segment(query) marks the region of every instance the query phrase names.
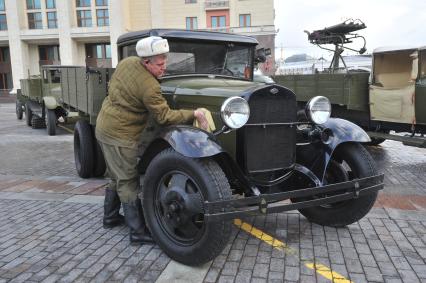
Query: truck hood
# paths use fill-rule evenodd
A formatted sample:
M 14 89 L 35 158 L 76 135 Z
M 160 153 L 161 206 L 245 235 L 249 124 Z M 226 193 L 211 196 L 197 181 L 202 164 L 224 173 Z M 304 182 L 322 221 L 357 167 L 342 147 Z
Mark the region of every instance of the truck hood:
M 178 78 L 170 78 L 164 79 L 161 83 L 162 92 L 183 95 L 202 95 L 226 97 L 235 96 L 240 96 L 244 93 L 249 92 L 258 87 L 264 85 L 263 83 L 231 79 L 220 77 L 182 77 Z

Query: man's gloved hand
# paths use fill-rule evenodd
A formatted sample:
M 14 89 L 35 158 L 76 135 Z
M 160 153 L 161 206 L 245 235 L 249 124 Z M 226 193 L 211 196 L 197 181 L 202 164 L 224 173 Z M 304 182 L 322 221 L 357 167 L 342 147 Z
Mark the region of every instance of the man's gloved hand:
M 203 130 L 208 130 L 208 126 L 209 127 L 207 119 L 202 108 L 199 108 L 194 111 L 194 115 L 195 119 L 199 122 L 200 125 Z

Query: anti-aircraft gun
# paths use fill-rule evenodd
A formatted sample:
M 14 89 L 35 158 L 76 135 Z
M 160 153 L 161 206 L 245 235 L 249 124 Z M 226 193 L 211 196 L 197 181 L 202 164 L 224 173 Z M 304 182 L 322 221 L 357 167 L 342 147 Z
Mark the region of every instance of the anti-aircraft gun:
M 308 40 L 313 44 L 317 46 L 322 49 L 334 52 L 334 55 L 330 65 L 329 69 L 333 72 L 339 68 L 339 58 L 343 63 L 346 70 L 347 68 L 346 63 L 341 55 L 345 49 L 353 51 L 363 55 L 366 51 L 366 41 L 364 37 L 358 34 L 354 33 L 355 32 L 366 28 L 366 25 L 360 20 L 349 19 L 341 23 L 320 30 L 316 30 L 311 33 L 305 30 L 308 35 Z M 356 39 L 363 39 L 363 47 L 358 50 L 349 47 L 346 45 L 352 43 Z M 322 45 L 328 45 L 331 44 L 335 46 L 334 50 L 325 47 Z

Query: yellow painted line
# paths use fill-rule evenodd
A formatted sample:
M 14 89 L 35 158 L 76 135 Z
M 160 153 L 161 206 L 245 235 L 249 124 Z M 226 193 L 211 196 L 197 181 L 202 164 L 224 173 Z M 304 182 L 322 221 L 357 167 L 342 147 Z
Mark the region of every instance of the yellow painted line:
M 318 273 L 331 281 L 338 283 L 348 283 L 353 281 L 348 280 L 338 273 L 333 271 L 326 266 L 321 264 L 307 263 L 306 262 L 305 266 L 316 271 Z
M 75 132 L 61 125 L 56 125 L 59 127 L 72 134 Z
M 297 250 L 289 247 L 283 242 L 277 239 L 276 239 L 260 230 L 254 227 L 249 224 L 244 222 L 240 219 L 234 219 L 234 224 L 242 230 L 263 241 L 268 244 L 277 249 L 285 252 L 290 255 L 296 255 L 298 254 Z M 305 263 L 305 266 L 316 271 L 319 274 L 331 281 L 337 283 L 354 283 L 343 276 L 327 267 L 327 266 L 321 264 L 317 264 L 308 262 L 309 263 Z

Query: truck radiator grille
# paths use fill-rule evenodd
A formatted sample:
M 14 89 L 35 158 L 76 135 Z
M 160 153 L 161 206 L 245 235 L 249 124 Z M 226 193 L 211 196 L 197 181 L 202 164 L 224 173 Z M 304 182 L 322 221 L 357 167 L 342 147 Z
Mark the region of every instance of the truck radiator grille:
M 296 99 L 294 93 L 284 87 L 273 86 L 264 88 L 253 93 L 248 100 L 250 107 L 250 118 L 246 126 L 241 129 L 238 136 L 239 145 L 243 145 L 242 154 L 247 172 L 252 173 L 284 169 L 291 167 L 295 163 L 296 141 L 296 127 L 292 123 L 296 122 L 297 110 Z

